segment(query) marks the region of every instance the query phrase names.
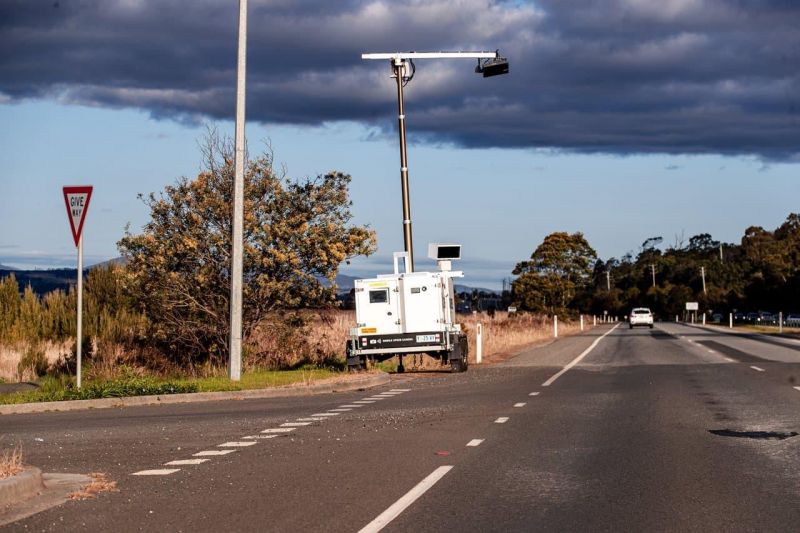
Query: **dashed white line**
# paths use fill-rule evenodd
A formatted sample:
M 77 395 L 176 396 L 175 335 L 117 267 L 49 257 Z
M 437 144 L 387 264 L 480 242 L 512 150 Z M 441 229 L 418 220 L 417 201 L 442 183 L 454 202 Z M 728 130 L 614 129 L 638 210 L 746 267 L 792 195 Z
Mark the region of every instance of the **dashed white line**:
M 303 421 L 304 422 L 291 422 L 283 423 L 282 422 L 281 427 L 300 427 L 307 426 L 311 424 L 311 422 L 307 422 Z
M 267 434 L 284 433 L 288 433 L 293 431 L 297 428 L 291 427 L 286 427 L 282 428 L 271 428 L 261 431 L 261 433 Z
M 326 417 L 337 416 L 341 414 L 342 413 L 332 412 L 327 412 L 325 413 L 315 413 L 310 416 L 315 417 Z
M 237 450 L 229 449 L 227 450 L 208 450 L 202 451 L 192 455 L 196 457 L 213 456 L 220 456 L 229 454 L 234 452 Z
M 341 408 L 359 408 L 363 406 L 364 405 L 356 404 L 347 404 L 339 406 Z
M 379 401 L 380 400 L 386 399 L 388 397 L 374 396 L 372 397 L 367 398 L 367 400 Z
M 407 392 L 411 391 L 411 389 L 392 389 L 388 392 Z
M 506 423 L 509 419 L 509 417 L 499 417 L 493 422 L 499 424 Z
M 585 350 L 582 353 L 569 363 L 565 367 L 542 384 L 542 386 L 548 387 L 560 377 L 578 363 L 596 347 L 602 339 L 615 330 L 619 325 L 618 323 L 597 339 Z
M 192 459 L 178 460 L 172 461 L 165 463 L 165 466 L 194 465 L 201 464 L 205 462 L 209 461 L 209 459 L 197 458 L 199 459 Z
M 794 389 L 796 389 L 796 390 L 800 391 L 800 386 L 795 386 Z
M 763 372 L 765 371 L 764 369 L 757 366 L 750 366 L 750 368 L 754 370 L 759 372 Z
M 541 393 L 537 391 L 529 393 L 529 396 L 537 396 Z
M 270 439 L 278 437 L 279 435 L 274 434 L 270 434 L 268 435 L 254 435 L 242 437 L 242 438 L 247 439 Z
M 376 402 L 373 400 L 358 400 L 360 401 L 355 401 L 352 403 L 357 404 L 371 404 Z
M 311 422 L 316 421 L 321 421 L 327 419 L 324 417 L 306 417 L 302 418 L 298 418 L 297 420 L 300 421 L 307 421 Z
M 440 466 L 372 521 L 359 531 L 359 533 L 376 533 L 380 531 L 420 497 L 453 468 L 453 466 Z
M 257 443 L 254 441 L 230 441 L 218 445 L 218 447 L 246 447 L 251 446 Z
M 514 406 L 516 408 L 524 407 L 527 404 L 524 402 L 518 402 L 520 403 L 515 403 Z
M 155 469 L 151 470 L 145 470 L 134 473 L 130 475 L 139 476 L 147 476 L 164 475 L 168 475 L 180 471 L 180 469 Z
M 484 439 L 473 439 L 467 443 L 466 446 L 471 447 L 476 447 L 480 445 L 480 444 L 484 442 Z
M 336 413 L 343 412 L 347 412 L 352 410 L 352 408 L 337 408 L 333 409 L 330 409 L 329 412 Z

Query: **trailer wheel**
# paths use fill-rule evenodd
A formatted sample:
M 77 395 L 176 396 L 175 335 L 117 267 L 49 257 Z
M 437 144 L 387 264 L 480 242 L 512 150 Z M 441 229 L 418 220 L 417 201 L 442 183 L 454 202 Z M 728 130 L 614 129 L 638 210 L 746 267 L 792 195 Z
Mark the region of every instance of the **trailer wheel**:
M 451 372 L 465 372 L 468 368 L 468 345 L 466 335 L 460 335 L 452 351 L 448 354 L 451 364 Z
M 367 365 L 366 356 L 353 355 L 353 342 L 350 340 L 348 340 L 346 346 L 346 355 L 347 367 L 348 371 L 352 372 L 356 372 L 363 371 L 367 369 Z

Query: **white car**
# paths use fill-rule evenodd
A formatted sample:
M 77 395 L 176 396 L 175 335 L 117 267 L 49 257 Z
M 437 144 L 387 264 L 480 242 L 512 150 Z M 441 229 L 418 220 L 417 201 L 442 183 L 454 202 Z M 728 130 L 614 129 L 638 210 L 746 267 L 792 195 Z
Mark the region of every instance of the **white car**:
M 631 312 L 629 320 L 630 329 L 632 329 L 636 326 L 645 326 L 653 329 L 654 320 L 652 312 L 647 308 L 634 308 Z

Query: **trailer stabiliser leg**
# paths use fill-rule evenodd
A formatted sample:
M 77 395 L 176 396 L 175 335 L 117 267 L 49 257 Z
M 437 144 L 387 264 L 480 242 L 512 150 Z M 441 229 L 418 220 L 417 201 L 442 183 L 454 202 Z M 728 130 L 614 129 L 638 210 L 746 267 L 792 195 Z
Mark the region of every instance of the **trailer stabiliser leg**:
M 397 370 L 398 373 L 403 373 L 405 372 L 405 368 L 403 364 L 403 355 L 398 355 L 399 360 L 399 364 Z

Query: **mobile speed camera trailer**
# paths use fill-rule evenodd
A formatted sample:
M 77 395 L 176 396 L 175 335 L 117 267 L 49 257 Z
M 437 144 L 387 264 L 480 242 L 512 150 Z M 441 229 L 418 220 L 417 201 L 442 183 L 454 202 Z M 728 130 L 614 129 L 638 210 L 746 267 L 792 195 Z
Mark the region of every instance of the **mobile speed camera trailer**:
M 467 371 L 468 361 L 468 348 L 467 337 L 455 320 L 455 303 L 453 279 L 463 277 L 463 272 L 451 270 L 452 261 L 460 259 L 461 246 L 456 244 L 429 244 L 429 258 L 437 260 L 440 272 L 410 272 L 407 252 L 394 253 L 394 273 L 355 281 L 356 328 L 351 328 L 346 348 L 348 370 L 366 369 L 368 360 L 383 361 L 397 355 L 401 361 L 397 371 L 403 372 L 402 356 L 423 353 L 439 359 L 443 365 L 449 363 L 453 372 Z M 400 259 L 404 262 L 405 272 L 400 271 Z
M 468 346 L 466 336 L 455 322 L 455 303 L 453 278 L 463 277 L 463 272 L 451 271 L 451 261 L 461 258 L 461 246 L 454 244 L 429 244 L 429 257 L 438 261 L 440 272 L 415 272 L 410 205 L 404 101 L 404 88 L 413 78 L 416 71 L 413 59 L 477 59 L 476 72 L 486 78 L 509 73 L 508 60 L 496 52 L 403 52 L 362 54 L 362 60 L 388 60 L 396 83 L 398 107 L 398 129 L 400 145 L 400 169 L 403 217 L 404 252 L 394 254 L 394 273 L 355 281 L 356 327 L 351 329 L 346 348 L 348 369 L 366 369 L 368 360 L 380 361 L 399 355 L 398 372 L 404 372 L 403 355 L 423 353 L 439 358 L 443 365 L 449 362 L 454 373 L 466 371 L 468 363 Z M 400 273 L 399 259 L 403 259 L 405 272 Z

